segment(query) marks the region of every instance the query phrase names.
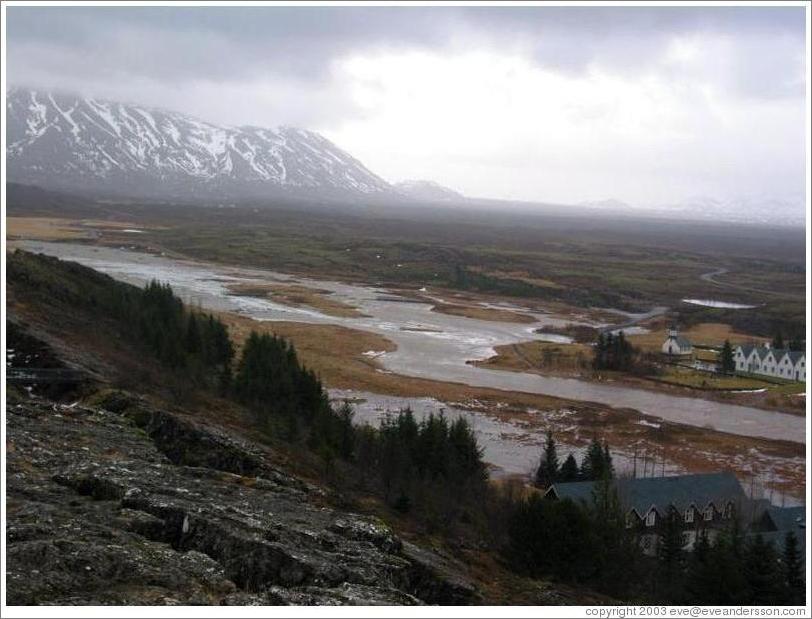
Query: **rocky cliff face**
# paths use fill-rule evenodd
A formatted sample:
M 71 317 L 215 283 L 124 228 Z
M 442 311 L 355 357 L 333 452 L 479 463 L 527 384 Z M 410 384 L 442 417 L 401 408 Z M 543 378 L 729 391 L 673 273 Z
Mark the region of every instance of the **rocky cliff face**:
M 187 418 L 155 409 L 129 396 L 113 395 L 100 400 L 98 406 L 66 405 L 35 397 L 10 397 L 7 411 L 8 601 L 10 605 L 51 604 L 464 604 L 479 600 L 461 565 L 448 558 L 404 542 L 378 520 L 325 507 L 321 490 L 273 467 L 268 449 Z

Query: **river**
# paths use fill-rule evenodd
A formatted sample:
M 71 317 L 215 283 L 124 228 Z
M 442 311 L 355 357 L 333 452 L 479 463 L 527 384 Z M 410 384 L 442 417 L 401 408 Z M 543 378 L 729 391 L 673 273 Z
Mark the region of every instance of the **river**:
M 232 267 L 174 259 L 127 250 L 71 243 L 25 241 L 17 244 L 26 249 L 76 261 L 124 281 L 141 285 L 152 279 L 168 282 L 185 300 L 209 309 L 234 311 L 261 320 L 277 320 L 338 324 L 381 334 L 397 344 L 397 351 L 377 355 L 377 359 L 386 370 L 403 375 L 463 383 L 474 386 L 541 394 L 632 409 L 671 422 L 712 429 L 738 435 L 805 443 L 805 418 L 798 416 L 702 399 L 677 396 L 639 389 L 570 378 L 544 377 L 534 374 L 492 370 L 467 364 L 469 360 L 484 359 L 494 354 L 495 346 L 545 337 L 533 332 L 538 328 L 563 325 L 571 320 L 535 312 L 536 323 L 521 324 L 486 321 L 431 312 L 431 304 L 395 298 L 391 292 L 381 288 L 297 277 L 271 271 Z M 325 315 L 313 309 L 292 307 L 253 297 L 230 295 L 227 285 L 240 282 L 258 283 L 265 281 L 295 282 L 332 291 L 336 299 L 358 307 L 367 317 L 339 318 Z

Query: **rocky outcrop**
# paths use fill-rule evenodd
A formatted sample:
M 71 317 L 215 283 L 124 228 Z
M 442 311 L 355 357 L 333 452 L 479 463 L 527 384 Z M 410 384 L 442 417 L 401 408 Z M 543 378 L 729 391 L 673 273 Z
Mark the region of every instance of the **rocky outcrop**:
M 265 447 L 126 398 L 104 399 L 107 406 L 68 406 L 34 398 L 11 400 L 7 408 L 8 604 L 367 604 L 470 603 L 479 599 L 459 563 L 401 541 L 382 521 L 324 507 L 320 490 L 271 465 Z

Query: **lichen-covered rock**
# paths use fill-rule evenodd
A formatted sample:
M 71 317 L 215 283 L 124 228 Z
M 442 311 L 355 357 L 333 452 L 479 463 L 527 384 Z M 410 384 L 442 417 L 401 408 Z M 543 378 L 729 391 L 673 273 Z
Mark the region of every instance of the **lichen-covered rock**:
M 376 519 L 326 508 L 312 501 L 315 489 L 269 464 L 263 447 L 213 428 L 118 397 L 114 412 L 101 407 L 66 406 L 38 399 L 10 403 L 7 410 L 8 604 L 360 604 L 469 603 L 477 599 L 474 590 L 454 561 L 402 542 L 386 525 Z

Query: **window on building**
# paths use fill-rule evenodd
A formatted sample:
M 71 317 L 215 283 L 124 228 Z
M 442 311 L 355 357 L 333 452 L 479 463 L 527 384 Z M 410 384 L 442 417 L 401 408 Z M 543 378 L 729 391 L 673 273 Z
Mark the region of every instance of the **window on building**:
M 732 503 L 728 503 L 725 508 L 724 517 L 726 519 L 731 519 L 733 516 L 733 505 Z
M 635 515 L 633 511 L 631 511 L 627 513 L 626 518 L 626 528 L 631 528 L 634 526 L 635 520 Z
M 705 509 L 704 514 L 704 519 L 705 521 L 709 521 L 713 520 L 714 514 L 714 509 L 712 505 L 710 505 Z
M 646 526 L 648 527 L 652 527 L 655 525 L 656 519 L 656 514 L 655 510 L 652 509 L 647 515 L 646 520 Z
M 684 521 L 687 523 L 693 523 L 694 521 L 694 511 L 692 507 L 686 510 L 684 516 Z

